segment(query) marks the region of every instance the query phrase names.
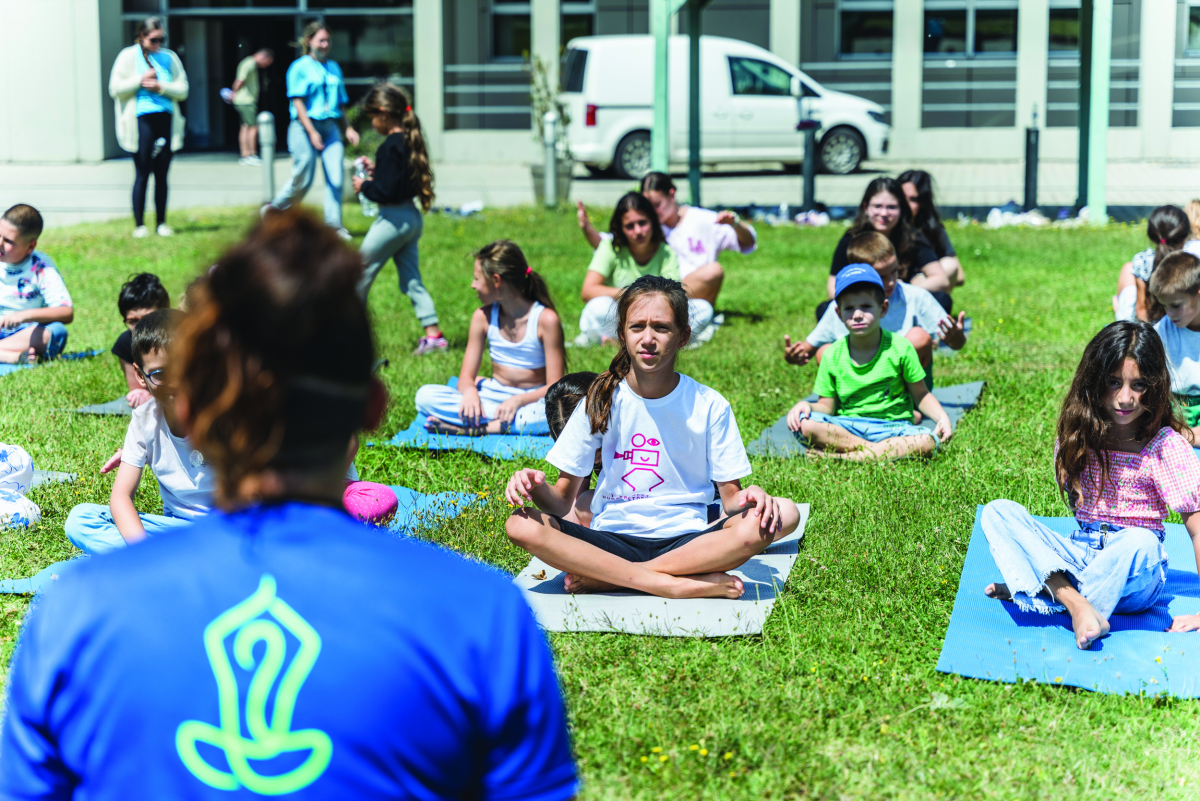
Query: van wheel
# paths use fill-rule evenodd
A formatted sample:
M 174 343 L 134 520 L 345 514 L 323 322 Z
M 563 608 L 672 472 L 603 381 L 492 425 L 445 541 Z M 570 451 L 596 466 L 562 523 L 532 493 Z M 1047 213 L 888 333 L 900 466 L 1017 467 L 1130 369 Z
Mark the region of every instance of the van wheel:
M 821 142 L 819 152 L 820 165 L 825 172 L 838 175 L 850 174 L 858 169 L 866 154 L 865 142 L 860 134 L 852 128 L 838 127 L 828 133 Z
M 649 133 L 644 131 L 635 131 L 625 136 L 617 146 L 612 167 L 618 178 L 629 180 L 638 180 L 651 171 L 651 142 Z

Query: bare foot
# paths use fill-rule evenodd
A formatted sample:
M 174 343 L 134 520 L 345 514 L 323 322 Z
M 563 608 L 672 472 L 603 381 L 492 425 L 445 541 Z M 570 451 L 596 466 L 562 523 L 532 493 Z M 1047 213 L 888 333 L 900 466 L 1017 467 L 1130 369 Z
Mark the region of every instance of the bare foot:
M 1072 619 L 1072 623 L 1077 645 L 1082 650 L 1088 650 L 1095 641 L 1107 635 L 1110 629 L 1110 624 L 1086 600 L 1081 598 L 1079 603 L 1071 605 L 1067 607 Z
M 720 598 L 737 599 L 741 597 L 745 590 L 741 579 L 728 573 L 714 572 L 678 577 L 682 583 L 677 594 L 671 596 L 678 598 Z
M 1004 601 L 1012 601 L 1012 595 L 1005 583 L 995 583 L 987 585 L 984 590 L 985 595 L 989 597 Z
M 451 435 L 472 436 L 481 436 L 487 433 L 486 426 L 472 427 L 459 426 L 445 422 L 431 416 L 427 421 L 425 428 L 429 433 L 438 433 Z
M 564 589 L 570 594 L 581 594 L 599 592 L 606 592 L 623 589 L 617 585 L 577 574 L 568 573 L 564 580 Z

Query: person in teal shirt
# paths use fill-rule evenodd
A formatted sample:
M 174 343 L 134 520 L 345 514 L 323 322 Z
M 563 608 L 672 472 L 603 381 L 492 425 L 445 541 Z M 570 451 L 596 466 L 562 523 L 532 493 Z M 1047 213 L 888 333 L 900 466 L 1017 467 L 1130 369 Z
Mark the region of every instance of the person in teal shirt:
M 305 54 L 290 65 L 285 77 L 291 115 L 287 138 L 288 147 L 293 159 L 292 178 L 264 208 L 286 209 L 305 196 L 314 182 L 317 159 L 321 161 L 326 183 L 324 214 L 326 224 L 335 229 L 345 241 L 352 237 L 342 224 L 343 163 L 345 152 L 341 136 L 341 121 L 344 109 L 349 103 L 342 71 L 337 63 L 329 59 L 331 39 L 328 29 L 319 21 L 307 26 L 300 40 Z M 359 135 L 354 128 L 347 126 L 345 136 L 352 146 L 359 144 Z

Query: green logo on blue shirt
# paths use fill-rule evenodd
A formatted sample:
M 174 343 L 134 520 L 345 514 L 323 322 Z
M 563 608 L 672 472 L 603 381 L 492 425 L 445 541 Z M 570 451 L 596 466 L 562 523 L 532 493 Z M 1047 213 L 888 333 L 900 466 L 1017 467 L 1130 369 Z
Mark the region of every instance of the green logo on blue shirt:
M 203 639 L 218 688 L 220 727 L 192 719 L 181 723 L 176 732 L 176 748 L 185 766 L 199 780 L 216 789 L 232 791 L 243 787 L 261 795 L 281 795 L 301 790 L 316 781 L 328 767 L 333 749 L 331 738 L 320 729 L 290 730 L 296 699 L 321 650 L 321 639 L 316 630 L 276 594 L 276 580 L 264 573 L 254 594 L 217 617 L 205 629 Z M 281 755 L 309 751 L 303 762 L 284 774 L 260 775 L 249 763 L 275 759 Z M 238 684 L 226 648 L 226 639 L 231 636 L 233 656 L 242 670 L 253 671 L 244 705 L 240 705 Z M 204 743 L 224 751 L 229 771 L 211 766 L 199 753 L 197 743 Z M 285 630 L 299 641 L 299 648 L 284 671 L 287 650 Z M 271 719 L 267 720 L 268 701 L 277 681 Z M 261 659 L 256 662 L 253 649 L 261 641 L 265 646 Z M 250 737 L 242 737 L 242 720 Z

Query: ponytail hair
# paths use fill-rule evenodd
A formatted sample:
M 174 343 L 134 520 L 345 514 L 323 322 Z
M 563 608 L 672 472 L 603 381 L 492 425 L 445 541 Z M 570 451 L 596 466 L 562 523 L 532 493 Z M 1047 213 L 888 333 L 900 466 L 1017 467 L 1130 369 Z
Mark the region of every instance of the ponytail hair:
M 555 307 L 544 279 L 529 266 L 522 251 L 516 243 L 506 239 L 492 242 L 472 254 L 488 277 L 497 276 L 514 288 L 527 300 L 534 301 L 553 311 Z
M 617 331 L 620 349 L 607 370 L 599 375 L 591 384 L 587 393 L 587 408 L 592 434 L 603 433 L 607 431 L 611 415 L 613 395 L 617 387 L 627 376 L 632 366 L 632 360 L 625 339 L 625 328 L 629 309 L 641 298 L 657 294 L 665 298 L 671 309 L 675 326 L 681 333 L 681 345 L 690 337 L 688 298 L 686 291 L 680 282 L 654 275 L 643 275 L 623 291 L 617 302 Z
M 402 127 L 410 152 L 411 180 L 421 207 L 428 212 L 432 206 L 434 198 L 432 170 L 420 122 L 412 107 L 412 100 L 404 89 L 387 81 L 380 81 L 372 87 L 362 101 L 363 110 L 370 115 L 383 115 Z
M 217 503 L 226 509 L 259 500 L 271 488 L 262 480 L 269 470 L 281 475 L 342 469 L 351 436 L 362 426 L 371 386 L 374 351 L 368 315 L 356 289 L 363 272 L 362 259 L 310 213 L 293 210 L 268 213 L 241 243 L 234 245 L 209 272 L 189 289 L 189 314 L 175 337 L 172 370 L 178 370 L 179 396 L 187 402 L 193 445 L 215 469 Z
M 613 237 L 612 245 L 615 252 L 620 252 L 621 248 L 629 248 L 629 243 L 624 231 L 623 222 L 625 214 L 630 211 L 636 212 L 646 217 L 651 224 L 651 241 L 661 244 L 665 243 L 665 238 L 659 218 L 653 204 L 641 192 L 630 192 L 619 198 L 610 221 L 609 230 Z

